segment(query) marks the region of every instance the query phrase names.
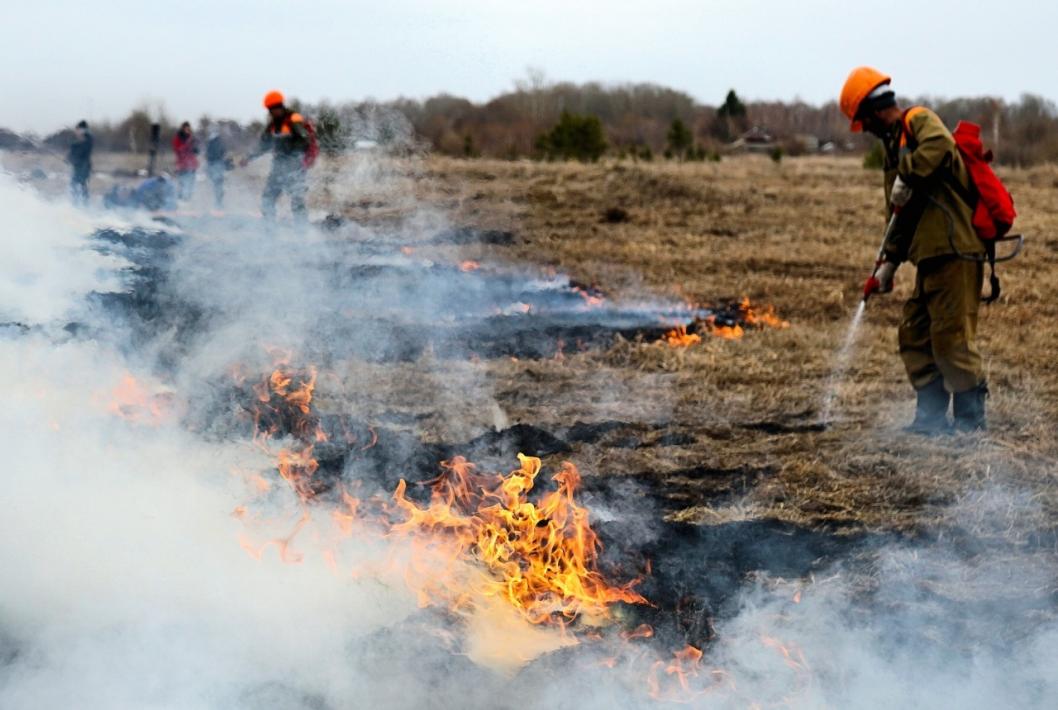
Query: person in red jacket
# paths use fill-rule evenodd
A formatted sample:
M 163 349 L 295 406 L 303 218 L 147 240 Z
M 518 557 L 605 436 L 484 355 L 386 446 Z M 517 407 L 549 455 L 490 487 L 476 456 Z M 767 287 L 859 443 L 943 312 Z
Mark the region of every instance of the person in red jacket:
M 175 156 L 175 170 L 179 186 L 178 199 L 185 201 L 190 200 L 193 192 L 195 177 L 199 164 L 198 155 L 199 151 L 198 140 L 193 134 L 189 122 L 184 122 L 173 138 L 172 145 Z

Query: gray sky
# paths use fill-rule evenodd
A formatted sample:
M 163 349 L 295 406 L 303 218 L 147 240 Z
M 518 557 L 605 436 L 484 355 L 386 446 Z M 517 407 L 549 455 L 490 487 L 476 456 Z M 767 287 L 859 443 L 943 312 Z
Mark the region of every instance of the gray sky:
M 171 119 L 193 119 L 205 113 L 243 120 L 261 115 L 260 100 L 266 89 L 277 88 L 308 101 L 429 96 L 442 90 L 481 101 L 508 89 L 531 66 L 541 68 L 551 80 L 652 81 L 688 92 L 701 101 L 716 104 L 731 86 L 748 99 L 803 99 L 816 103 L 835 97 L 848 70 L 858 64 L 873 64 L 893 74 L 898 92 L 905 95 L 999 95 L 1013 100 L 1026 91 L 1058 100 L 1058 54 L 1053 37 L 1058 25 L 1058 3 L 1021 0 L 975 4 L 950 0 L 899 2 L 704 0 L 473 0 L 443 2 L 431 0 L 175 0 L 34 0 L 8 4 L 0 28 L 0 57 L 4 71 L 0 126 L 45 133 L 80 119 L 121 118 L 136 104 L 163 102 Z M 992 50 L 981 36 L 997 38 Z

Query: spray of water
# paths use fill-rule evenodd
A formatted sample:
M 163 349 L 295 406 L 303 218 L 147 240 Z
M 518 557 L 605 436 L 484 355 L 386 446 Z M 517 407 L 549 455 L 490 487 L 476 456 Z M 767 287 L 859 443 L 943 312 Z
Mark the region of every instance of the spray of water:
M 860 300 L 846 333 L 842 346 L 838 353 L 828 380 L 822 409 L 821 422 L 826 425 L 831 421 L 838 388 L 844 380 L 848 369 L 861 322 L 865 311 L 866 301 Z

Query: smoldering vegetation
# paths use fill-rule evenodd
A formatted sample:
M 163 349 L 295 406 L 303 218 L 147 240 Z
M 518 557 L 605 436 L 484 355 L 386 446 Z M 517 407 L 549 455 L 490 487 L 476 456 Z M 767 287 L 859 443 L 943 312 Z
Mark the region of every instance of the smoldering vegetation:
M 518 452 L 543 456 L 549 471 L 588 446 L 616 452 L 677 447 L 694 437 L 664 421 L 641 422 L 633 403 L 605 402 L 628 416 L 608 419 L 600 401 L 555 402 L 579 415 L 561 426 L 506 421 L 488 363 L 516 358 L 553 364 L 560 347 L 601 353 L 658 337 L 672 324 L 710 315 L 661 299 L 613 301 L 589 285 L 510 264 L 443 262 L 402 249 L 417 218 L 381 230 L 345 223 L 297 235 L 238 220 L 158 225 L 134 217 L 104 222 L 40 200 L 5 181 L 0 186 L 5 232 L 32 235 L 4 265 L 4 321 L 0 362 L 11 377 L 1 430 L 11 463 L 0 510 L 0 696 L 5 707 L 337 708 L 358 705 L 397 707 L 645 707 L 674 702 L 709 707 L 770 706 L 1054 706 L 1058 691 L 1049 662 L 1058 648 L 1054 568 L 1046 535 L 1009 543 L 1002 523 L 1035 504 L 1015 489 L 985 488 L 952 503 L 956 525 L 942 537 L 913 539 L 890 532 L 826 530 L 753 516 L 706 525 L 672 520 L 675 503 L 737 507 L 746 490 L 775 473 L 768 462 L 690 466 L 664 481 L 588 463 L 578 495 L 604 545 L 599 567 L 617 582 L 643 576 L 636 588 L 650 604 L 616 604 L 612 621 L 595 632 L 578 626 L 579 643 L 532 653 L 538 629 L 434 607 L 423 609 L 398 576 L 348 573 L 387 554 L 391 541 L 365 535 L 331 542 L 322 523 L 298 527 L 305 511 L 337 512 L 346 485 L 386 498 L 403 478 L 413 500 L 424 502 L 440 461 L 464 455 L 488 471 L 510 469 Z M 318 467 L 306 500 L 279 474 L 270 448 L 253 443 L 262 430 L 291 451 L 311 444 Z M 495 425 L 465 424 L 470 436 L 449 440 L 426 428 L 415 412 L 434 409 L 457 417 L 456 399 L 483 403 Z M 394 368 L 413 372 L 388 421 L 352 407 L 353 392 L 392 391 Z M 262 385 L 275 370 L 314 387 L 312 401 L 287 412 Z M 496 644 L 525 661 L 494 664 Z M 413 241 L 452 240 L 442 227 Z M 753 434 L 783 436 L 760 421 Z M 496 235 L 464 231 L 461 241 Z M 337 569 L 320 551 L 337 553 Z M 653 392 L 663 408 L 669 391 Z

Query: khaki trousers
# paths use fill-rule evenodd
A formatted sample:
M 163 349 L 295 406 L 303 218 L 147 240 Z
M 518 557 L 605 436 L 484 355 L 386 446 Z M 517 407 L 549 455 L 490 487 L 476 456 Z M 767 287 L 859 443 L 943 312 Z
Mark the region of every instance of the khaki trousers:
M 920 262 L 917 268 L 915 287 L 912 295 L 905 305 L 899 329 L 899 348 L 910 382 L 917 391 L 941 377 L 948 392 L 957 393 L 974 389 L 984 380 L 982 361 L 975 342 L 984 271 L 982 263 L 951 257 L 938 257 Z

